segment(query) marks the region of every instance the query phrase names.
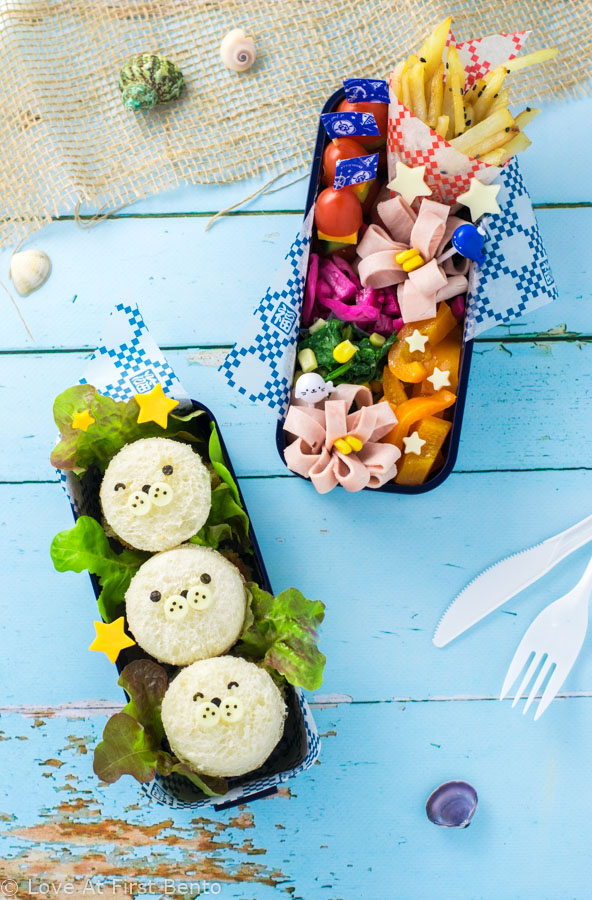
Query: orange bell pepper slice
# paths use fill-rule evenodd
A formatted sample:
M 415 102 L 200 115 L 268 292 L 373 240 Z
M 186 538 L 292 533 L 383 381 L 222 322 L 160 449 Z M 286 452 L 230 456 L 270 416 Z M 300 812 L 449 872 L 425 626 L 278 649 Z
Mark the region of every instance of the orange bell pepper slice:
M 432 349 L 438 345 L 458 324 L 447 303 L 443 302 L 439 306 L 435 318 L 418 322 L 407 323 L 399 332 L 397 341 L 391 348 L 388 355 L 388 365 L 393 375 L 402 381 L 410 383 L 420 383 L 430 374 L 429 363 L 433 357 Z M 429 339 L 424 352 L 416 351 L 411 353 L 406 338 L 411 336 L 416 329 Z
M 396 484 L 411 485 L 416 485 L 424 483 L 430 473 L 435 466 L 437 459 L 441 457 L 441 448 L 452 426 L 452 422 L 434 417 L 427 417 L 421 421 L 417 429 L 418 436 L 426 443 L 422 446 L 420 454 L 405 454 L 395 480 Z
M 407 436 L 413 424 L 418 421 L 427 417 L 432 416 L 453 405 L 456 400 L 456 395 L 444 389 L 429 396 L 412 398 L 393 408 L 398 420 L 397 424 L 386 436 L 382 438 L 382 442 L 393 444 L 401 450 L 403 446 L 403 438 Z
M 427 378 L 432 374 L 436 366 L 442 371 L 448 371 L 450 383 L 447 387 L 453 392 L 457 392 L 459 374 L 460 358 L 462 343 L 462 330 L 458 327 L 433 348 L 433 356 L 426 368 L 430 369 Z M 413 396 L 422 396 L 434 394 L 434 388 L 431 382 L 426 380 L 413 390 Z
M 400 379 L 395 376 L 391 371 L 388 365 L 385 365 L 383 371 L 383 379 L 382 384 L 384 392 L 384 396 L 387 401 L 396 406 L 406 401 L 408 397 L 404 387 Z

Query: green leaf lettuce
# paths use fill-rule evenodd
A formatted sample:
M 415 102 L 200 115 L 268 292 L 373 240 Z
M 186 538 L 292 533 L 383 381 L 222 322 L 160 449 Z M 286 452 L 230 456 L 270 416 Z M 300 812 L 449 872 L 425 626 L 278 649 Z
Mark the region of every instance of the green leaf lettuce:
M 108 783 L 113 783 L 126 773 L 142 782 L 148 782 L 154 779 L 156 773 L 166 776 L 174 772 L 183 775 L 207 795 L 211 796 L 225 793 L 227 787 L 224 780 L 201 777 L 173 755 L 161 747 L 164 731 L 161 716 L 161 707 L 167 684 L 167 676 L 165 670 L 151 659 L 134 660 L 124 668 L 118 681 L 130 698 L 123 710 L 110 718 L 105 727 L 102 740 L 95 749 L 93 768 L 98 777 Z
M 155 437 L 176 437 L 195 442 L 196 436 L 187 431 L 187 423 L 193 418 L 204 413 L 200 410 L 195 410 L 184 416 L 171 414 L 168 419 L 168 426 L 166 430 L 153 422 L 138 424 L 139 406 L 133 398 L 126 402 L 117 401 L 106 395 L 101 394 L 92 385 L 84 384 L 74 386 L 61 393 L 54 402 L 54 419 L 62 438 L 51 453 L 50 462 L 57 468 L 81 474 L 94 464 L 103 472 L 114 455 L 126 444 L 142 438 Z M 88 410 L 96 421 L 85 430 L 72 428 L 73 415 Z
M 323 620 L 325 607 L 321 601 L 309 601 L 298 589 L 290 588 L 274 597 L 251 582 L 247 587 L 250 595 L 250 606 L 242 635 L 232 652 L 251 660 L 262 661 L 264 665 L 283 675 L 291 684 L 313 690 L 320 688 L 326 658 L 317 647 L 318 627 Z
M 51 545 L 51 557 L 57 571 L 61 572 L 70 571 L 81 572 L 86 569 L 98 577 L 102 589 L 97 602 L 101 616 L 107 622 L 111 622 L 116 616 L 117 608 L 122 602 L 131 580 L 143 562 L 149 558 L 150 554 L 139 550 L 124 548 L 120 554 L 113 550 L 101 525 L 94 519 L 88 516 L 80 516 L 73 528 L 58 533 L 54 538 Z

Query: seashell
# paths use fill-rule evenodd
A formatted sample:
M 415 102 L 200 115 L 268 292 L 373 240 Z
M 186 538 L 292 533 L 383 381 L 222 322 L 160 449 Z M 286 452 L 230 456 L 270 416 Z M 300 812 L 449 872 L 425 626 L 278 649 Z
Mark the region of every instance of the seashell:
M 26 296 L 40 287 L 47 279 L 51 272 L 51 262 L 46 253 L 37 249 L 30 249 L 17 252 L 12 255 L 9 270 L 9 276 L 12 280 L 15 288 L 19 295 Z
M 121 69 L 119 76 L 119 87 L 124 105 L 130 109 L 149 109 L 160 103 L 167 102 L 178 98 L 183 92 L 185 85 L 183 74 L 176 64 L 170 60 L 157 54 L 144 53 L 133 56 Z
M 240 72 L 245 71 L 253 65 L 257 57 L 255 43 L 253 38 L 246 35 L 243 29 L 237 28 L 230 31 L 223 39 L 220 48 L 220 53 L 223 63 L 229 68 L 234 71 Z
M 430 821 L 438 826 L 464 828 L 469 825 L 477 807 L 478 800 L 476 790 L 469 784 L 462 781 L 449 781 L 436 788 L 426 802 L 426 813 Z

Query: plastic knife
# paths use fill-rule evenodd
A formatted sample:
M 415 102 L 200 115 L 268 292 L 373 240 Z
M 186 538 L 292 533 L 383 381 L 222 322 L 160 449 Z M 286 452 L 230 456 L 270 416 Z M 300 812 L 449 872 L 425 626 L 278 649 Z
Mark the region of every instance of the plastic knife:
M 445 612 L 437 627 L 432 642 L 438 647 L 444 646 L 543 576 L 568 555 L 592 540 L 592 515 L 569 529 L 534 546 L 505 558 L 486 569 L 461 591 Z

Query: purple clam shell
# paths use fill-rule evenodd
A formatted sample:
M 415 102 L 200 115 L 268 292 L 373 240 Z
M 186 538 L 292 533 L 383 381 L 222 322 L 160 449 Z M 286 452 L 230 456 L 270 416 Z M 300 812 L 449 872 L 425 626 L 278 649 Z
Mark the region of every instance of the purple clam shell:
M 477 807 L 478 799 L 475 789 L 468 783 L 461 781 L 450 781 L 442 784 L 432 792 L 426 803 L 426 814 L 430 821 L 438 826 L 464 828 L 469 825 Z

